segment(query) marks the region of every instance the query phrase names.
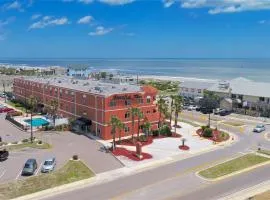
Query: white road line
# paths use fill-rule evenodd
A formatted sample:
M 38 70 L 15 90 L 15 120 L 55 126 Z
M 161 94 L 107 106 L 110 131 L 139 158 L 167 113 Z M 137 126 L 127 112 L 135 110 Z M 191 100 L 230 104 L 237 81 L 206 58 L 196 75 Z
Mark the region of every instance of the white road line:
M 16 176 L 16 180 L 21 176 L 22 170 L 20 170 L 19 174 Z
M 38 169 L 36 170 L 35 175 L 36 176 L 40 170 L 42 166 L 42 163 L 44 162 L 41 162 Z
M 3 177 L 6 172 L 6 170 L 5 170 L 1 173 L 0 178 L 1 179 Z

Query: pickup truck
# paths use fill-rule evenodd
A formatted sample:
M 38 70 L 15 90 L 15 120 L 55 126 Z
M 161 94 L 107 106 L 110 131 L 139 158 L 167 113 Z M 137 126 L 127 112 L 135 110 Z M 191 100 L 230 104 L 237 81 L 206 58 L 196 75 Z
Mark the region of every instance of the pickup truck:
M 4 150 L 0 150 L 0 162 L 6 160 L 7 160 L 8 156 L 9 156 L 9 152 L 7 150 L 3 149 Z

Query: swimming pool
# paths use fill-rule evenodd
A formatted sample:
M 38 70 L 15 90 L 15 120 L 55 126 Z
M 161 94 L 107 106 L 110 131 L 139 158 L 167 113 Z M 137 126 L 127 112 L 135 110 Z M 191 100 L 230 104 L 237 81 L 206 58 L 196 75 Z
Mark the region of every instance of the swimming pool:
M 32 126 L 35 127 L 49 125 L 49 122 L 42 118 L 35 118 L 33 119 L 32 120 Z M 28 120 L 24 120 L 24 122 L 29 123 L 27 124 L 31 125 L 31 119 L 26 119 Z

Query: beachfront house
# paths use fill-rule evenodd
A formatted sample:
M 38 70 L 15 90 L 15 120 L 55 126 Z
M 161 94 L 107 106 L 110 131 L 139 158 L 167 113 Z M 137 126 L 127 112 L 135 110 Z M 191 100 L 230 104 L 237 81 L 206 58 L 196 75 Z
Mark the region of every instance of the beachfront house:
M 215 84 L 207 89 L 209 91 L 215 92 L 215 94 L 219 96 L 222 100 L 220 101 L 222 102 L 221 107 L 226 104 L 226 108 L 229 106 L 228 103 L 231 102 L 231 106 L 233 111 L 237 113 L 250 115 L 257 116 L 263 116 L 270 117 L 270 90 L 267 88 L 270 88 L 270 83 L 258 82 L 253 81 L 245 78 L 240 77 L 229 81 L 222 81 Z

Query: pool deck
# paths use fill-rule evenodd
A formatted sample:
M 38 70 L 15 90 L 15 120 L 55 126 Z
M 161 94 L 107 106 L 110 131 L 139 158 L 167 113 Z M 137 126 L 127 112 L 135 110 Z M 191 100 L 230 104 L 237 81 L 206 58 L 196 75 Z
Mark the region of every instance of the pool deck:
M 23 125 L 23 126 L 28 128 L 28 130 L 30 129 L 31 125 L 28 123 L 24 121 L 27 120 L 31 120 L 31 118 L 30 116 L 17 116 L 13 118 L 15 119 L 14 120 Z M 32 117 L 32 119 L 35 119 L 40 118 L 45 120 L 49 122 L 50 124 L 50 120 L 43 116 L 39 115 L 36 115 Z M 33 131 L 38 131 L 40 127 L 41 129 L 42 127 L 42 126 L 33 126 Z

